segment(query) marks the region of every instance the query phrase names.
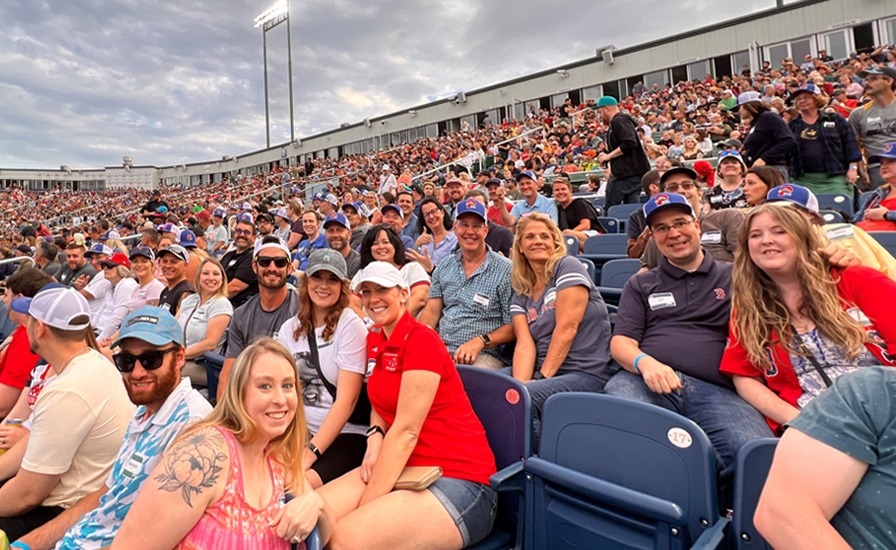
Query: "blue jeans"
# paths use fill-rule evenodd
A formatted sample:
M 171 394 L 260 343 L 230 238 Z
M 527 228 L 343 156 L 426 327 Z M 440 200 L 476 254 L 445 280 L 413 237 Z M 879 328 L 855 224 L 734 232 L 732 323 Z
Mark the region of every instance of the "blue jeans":
M 682 381 L 682 388 L 670 394 L 661 394 L 651 391 L 641 377 L 622 369 L 610 378 L 605 387 L 605 393 L 655 405 L 682 415 L 697 423 L 707 435 L 714 447 L 720 471 L 719 484 L 723 505 L 728 506 L 732 486 L 736 455 L 741 446 L 754 439 L 774 436 L 761 413 L 737 395 L 733 390 L 678 373 Z
M 561 392 L 593 392 L 598 393 L 603 390 L 603 383 L 598 377 L 582 372 L 574 371 L 539 380 L 532 380 L 525 383 L 527 389 L 530 395 L 533 407 L 533 428 L 534 442 L 537 443 L 540 430 L 540 416 L 544 403 L 551 395 Z M 499 371 L 512 377 L 512 367 L 506 367 Z

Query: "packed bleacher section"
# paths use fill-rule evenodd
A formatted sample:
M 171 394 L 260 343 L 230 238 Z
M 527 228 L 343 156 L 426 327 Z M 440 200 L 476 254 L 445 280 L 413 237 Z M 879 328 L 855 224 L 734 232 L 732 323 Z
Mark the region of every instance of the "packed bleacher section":
M 5 285 L 0 364 L 1 474 L 0 525 L 21 548 L 92 548 L 111 543 L 120 527 L 127 548 L 144 536 L 119 508 L 134 505 L 135 517 L 148 519 L 174 489 L 207 505 L 206 514 L 230 513 L 200 496 L 200 486 L 231 494 L 212 469 L 187 473 L 170 465 L 211 449 L 239 475 L 234 449 L 261 435 L 227 436 L 229 416 L 264 352 L 285 362 L 302 415 L 299 451 L 278 449 L 272 471 L 304 464 L 304 471 L 284 478 L 306 520 L 321 498 L 332 505 L 316 520 L 324 539 L 346 548 L 364 539 L 359 504 L 410 522 L 434 522 L 417 544 L 464 547 L 500 536 L 555 542 L 549 519 L 571 521 L 556 511 L 517 529 L 508 508 L 537 504 L 531 494 L 566 485 L 577 466 L 603 483 L 577 489 L 596 501 L 615 503 L 614 514 L 657 512 L 674 491 L 651 492 L 665 475 L 669 452 L 687 453 L 683 500 L 704 503 L 664 522 L 687 541 L 770 536 L 785 546 L 793 540 L 773 516 L 783 510 L 832 502 L 824 487 L 808 487 L 804 501 L 771 486 L 754 529 L 744 486 L 746 452 L 785 432 L 781 447 L 799 459 L 799 446 L 826 445 L 872 467 L 868 473 L 852 464 L 854 487 L 895 468 L 891 453 L 886 460 L 856 450 L 879 444 L 849 421 L 819 424 L 819 402 L 846 399 L 827 406 L 864 419 L 853 395 L 896 403 L 895 360 L 896 238 L 896 48 L 883 47 L 845 59 L 784 59 L 735 75 L 649 88 L 638 82 L 629 96 L 529 111 L 523 120 L 501 120 L 370 154 L 328 158 L 199 187 L 80 192 L 7 189 L 0 195 L 0 273 Z M 131 430 L 118 451 L 131 415 L 176 414 L 167 397 L 180 399 L 177 431 L 217 407 L 187 450 L 172 431 L 153 444 L 161 487 L 135 498 L 116 475 L 151 483 Z M 850 544 L 893 546 L 892 514 L 878 514 L 856 502 L 833 525 Z M 70 440 L 71 461 L 39 457 L 61 430 L 86 438 L 92 419 L 117 426 L 84 458 Z M 444 478 L 434 489 L 385 500 L 403 467 L 439 464 Z M 70 392 L 87 391 L 77 368 L 116 388 L 113 407 L 92 394 L 76 425 L 46 419 L 76 406 Z M 662 451 L 641 481 L 613 475 L 608 465 L 644 460 L 651 450 L 621 434 L 639 423 Z M 190 545 L 216 529 L 197 517 L 187 526 L 182 517 L 169 524 Z M 589 423 L 591 406 L 606 424 L 572 442 L 561 437 L 567 422 Z M 495 390 L 525 413 L 505 424 L 488 401 Z M 278 516 L 277 543 L 301 541 L 310 533 Z M 560 458 L 578 444 L 597 453 L 588 467 Z M 497 495 L 525 468 L 527 497 Z M 417 383 L 418 417 L 406 413 L 405 379 Z M 168 391 L 142 401 L 138 372 Z M 601 437 L 619 437 L 639 452 L 601 450 Z M 883 408 L 871 411 L 886 427 L 880 441 L 893 439 L 894 417 Z M 424 512 L 441 505 L 453 514 L 447 528 Z M 777 482 L 798 470 L 791 461 L 772 471 Z M 416 450 L 399 451 L 399 437 L 419 437 Z M 594 527 L 586 545 L 602 545 L 609 535 Z M 498 429 L 521 433 L 516 447 L 496 435 Z M 129 403 L 108 361 L 122 373 Z

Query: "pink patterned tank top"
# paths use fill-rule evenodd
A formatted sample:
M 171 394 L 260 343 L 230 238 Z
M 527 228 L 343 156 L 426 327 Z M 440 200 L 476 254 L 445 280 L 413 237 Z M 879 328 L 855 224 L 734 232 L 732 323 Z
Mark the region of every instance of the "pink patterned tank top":
M 284 498 L 283 473 L 281 466 L 274 460 L 269 457 L 268 462 L 274 489 L 270 502 L 262 509 L 256 509 L 246 501 L 240 460 L 233 434 L 228 431 L 218 428 L 227 442 L 231 458 L 226 486 L 222 497 L 204 512 L 199 521 L 174 550 L 289 550 L 291 546 L 289 542 L 277 536 L 273 529 L 268 526 L 278 513 Z M 304 543 L 301 543 L 298 550 L 304 550 Z

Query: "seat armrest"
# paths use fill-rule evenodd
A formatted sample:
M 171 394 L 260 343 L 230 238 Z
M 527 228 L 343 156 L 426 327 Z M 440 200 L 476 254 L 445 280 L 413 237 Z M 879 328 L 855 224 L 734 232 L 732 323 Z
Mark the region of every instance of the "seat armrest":
M 523 474 L 524 462 L 520 461 L 508 466 L 498 471 L 489 478 L 489 482 L 492 487 L 499 492 L 508 491 L 523 491 L 525 484 L 525 478 Z
M 725 541 L 727 528 L 730 522 L 729 518 L 718 518 L 715 524 L 704 531 L 691 547 L 691 550 L 715 550 L 721 547 L 722 543 Z

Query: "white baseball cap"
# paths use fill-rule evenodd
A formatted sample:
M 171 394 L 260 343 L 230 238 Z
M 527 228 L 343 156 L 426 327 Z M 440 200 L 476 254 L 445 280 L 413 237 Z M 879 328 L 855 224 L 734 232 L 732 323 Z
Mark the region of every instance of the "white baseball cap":
M 82 330 L 88 327 L 90 323 L 90 308 L 86 299 L 79 292 L 72 288 L 51 284 L 40 291 L 32 298 L 17 297 L 15 310 L 19 311 L 28 305 L 27 314 L 49 326 L 68 331 Z M 30 301 L 25 304 L 25 300 Z
M 376 261 L 370 263 L 359 273 L 357 282 L 354 286 L 355 291 L 365 282 L 371 282 L 386 288 L 398 287 L 403 288 L 408 288 L 405 280 L 400 271 L 393 265 L 387 262 Z
M 287 246 L 278 238 L 276 242 L 264 242 L 265 236 L 255 241 L 253 253 L 253 258 L 257 257 L 262 250 L 273 248 L 281 250 L 285 252 L 287 258 L 291 258 L 290 252 Z M 273 241 L 273 238 L 268 240 Z

